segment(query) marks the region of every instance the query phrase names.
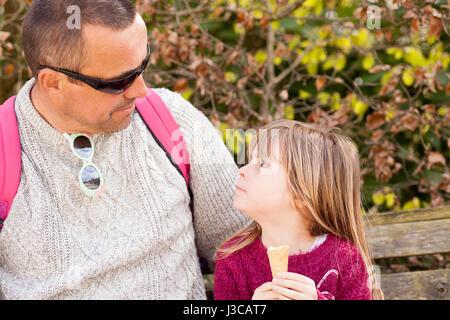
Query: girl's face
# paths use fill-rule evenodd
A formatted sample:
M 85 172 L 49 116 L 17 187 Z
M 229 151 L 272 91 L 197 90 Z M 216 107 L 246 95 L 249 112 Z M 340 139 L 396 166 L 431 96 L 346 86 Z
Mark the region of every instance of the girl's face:
M 278 161 L 279 157 L 272 156 L 269 161 L 264 161 L 257 156 L 256 149 L 247 165 L 239 169 L 239 179 L 236 186 L 236 192 L 234 200 L 234 204 L 237 209 L 261 224 L 266 223 L 279 222 L 285 212 L 292 212 L 291 197 L 288 187 L 286 171 L 282 164 Z

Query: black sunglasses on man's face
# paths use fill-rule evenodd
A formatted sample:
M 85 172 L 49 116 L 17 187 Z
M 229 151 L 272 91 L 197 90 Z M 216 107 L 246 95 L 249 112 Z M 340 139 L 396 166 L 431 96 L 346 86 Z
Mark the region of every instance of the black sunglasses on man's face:
M 132 85 L 136 78 L 140 76 L 145 70 L 148 64 L 150 55 L 150 47 L 147 43 L 147 55 L 140 68 L 129 72 L 130 74 L 122 78 L 114 80 L 103 80 L 99 78 L 95 78 L 83 75 L 69 70 L 43 65 L 36 68 L 39 70 L 46 68 L 62 73 L 74 79 L 79 80 L 85 83 L 95 89 L 109 94 L 119 94 L 125 91 Z

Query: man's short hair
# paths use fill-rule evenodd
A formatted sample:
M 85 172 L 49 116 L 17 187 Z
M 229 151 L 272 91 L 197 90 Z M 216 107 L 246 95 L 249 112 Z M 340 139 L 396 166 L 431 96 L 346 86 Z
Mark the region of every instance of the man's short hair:
M 83 25 L 87 24 L 108 27 L 114 30 L 124 30 L 134 22 L 136 15 L 136 8 L 130 0 L 34 0 L 28 11 L 24 21 L 22 33 L 22 41 L 25 58 L 35 78 L 40 72 L 36 69 L 41 65 L 47 65 L 55 67 L 68 69 L 75 72 L 80 72 L 86 52 L 82 35 Z M 68 21 L 70 19 L 73 6 L 78 10 L 81 22 L 78 28 L 69 28 Z

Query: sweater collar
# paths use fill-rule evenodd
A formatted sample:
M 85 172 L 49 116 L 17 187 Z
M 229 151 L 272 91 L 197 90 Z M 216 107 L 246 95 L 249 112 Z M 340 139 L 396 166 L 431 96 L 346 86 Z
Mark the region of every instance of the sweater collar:
M 35 83 L 35 78 L 31 78 L 30 80 L 26 82 L 19 92 L 16 98 L 15 109 L 18 117 L 19 123 L 23 121 L 23 124 L 27 127 L 32 127 L 41 140 L 46 140 L 53 145 L 56 145 L 68 142 L 62 133 L 58 131 L 53 127 L 38 113 L 31 100 L 31 90 Z
M 68 144 L 68 140 L 66 139 L 65 134 L 58 131 L 41 116 L 37 111 L 31 100 L 31 90 L 35 83 L 35 78 L 33 77 L 25 83 L 17 95 L 15 105 L 15 110 L 18 116 L 19 128 L 21 124 L 25 127 L 28 134 L 30 133 L 28 128 L 33 128 L 34 133 L 39 136 L 40 141 L 44 141 L 51 145 L 55 145 Z M 120 132 L 105 134 L 94 134 L 91 136 L 93 139 L 95 144 L 106 139 L 110 136 L 127 132 L 131 132 L 132 128 L 132 121 L 128 127 Z
M 290 260 L 291 259 L 310 259 L 314 257 L 326 256 L 325 252 L 329 251 L 331 247 L 333 247 L 332 243 L 336 241 L 337 237 L 329 232 L 324 242 L 321 243 L 321 244 L 307 252 L 303 253 L 289 255 Z M 267 249 L 262 242 L 259 236 L 257 238 L 254 243 L 254 245 L 258 247 L 263 253 L 264 251 L 264 256 L 266 253 Z

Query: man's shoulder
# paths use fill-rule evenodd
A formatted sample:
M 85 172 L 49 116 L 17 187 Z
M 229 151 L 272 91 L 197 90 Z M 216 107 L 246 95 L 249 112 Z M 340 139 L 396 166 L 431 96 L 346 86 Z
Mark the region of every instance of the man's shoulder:
M 194 106 L 187 100 L 182 97 L 182 95 L 169 89 L 165 88 L 151 88 L 162 100 L 168 109 L 175 121 L 181 129 L 190 132 L 195 128 L 201 132 L 212 126 L 212 125 L 208 118 L 198 109 Z
M 191 108 L 195 110 L 197 110 L 191 103 L 183 98 L 182 95 L 169 89 L 165 88 L 151 88 L 163 101 L 169 110 L 169 111 L 174 112 L 178 110 L 179 109 L 187 108 Z

